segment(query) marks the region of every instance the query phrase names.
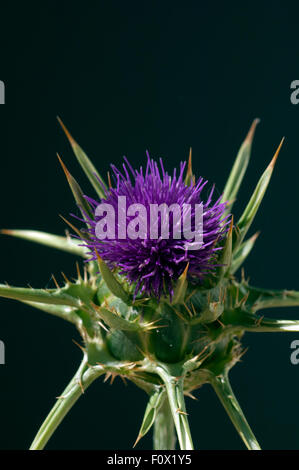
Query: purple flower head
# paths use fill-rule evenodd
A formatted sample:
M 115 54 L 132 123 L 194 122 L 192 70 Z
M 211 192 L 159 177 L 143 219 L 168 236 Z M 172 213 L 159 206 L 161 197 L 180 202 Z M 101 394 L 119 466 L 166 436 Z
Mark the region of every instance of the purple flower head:
M 101 204 L 109 204 L 114 210 L 115 238 L 98 239 L 97 224 L 103 219 L 96 210 L 100 203 L 86 196 L 94 212 L 94 219 L 88 218 L 89 240 L 84 243 L 90 250 L 91 260 L 96 260 L 96 249 L 102 259 L 111 267 L 117 267 L 120 274 L 125 276 L 130 283 L 135 285 L 135 295 L 144 294 L 159 298 L 162 294 L 172 296 L 173 290 L 173 281 L 177 280 L 189 263 L 188 276 L 200 281 L 217 266 L 217 253 L 221 248 L 218 243 L 226 234 L 228 221 L 222 217 L 227 204 L 221 202 L 221 197 L 212 203 L 214 186 L 204 200 L 202 194 L 207 182 L 200 178 L 191 186 L 185 184 L 183 176 L 186 164 L 181 162 L 179 173 L 175 169 L 170 176 L 164 169 L 162 159 L 159 164 L 148 156 L 146 169 L 134 170 L 125 158 L 122 172 L 112 164 L 114 185 L 105 191 L 105 198 L 101 199 Z M 196 229 L 195 206 L 202 205 L 201 219 L 202 241 L 199 249 L 185 249 L 194 240 L 189 233 L 189 239 L 184 238 L 182 219 L 179 224 L 173 211 L 162 210 L 155 213 L 157 217 L 153 228 L 153 219 L 150 214 L 152 205 L 159 206 L 164 203 L 169 208 L 174 204 L 182 210 L 181 215 L 188 206 L 191 224 L 190 228 L 195 233 Z M 138 219 L 144 222 L 146 228 L 151 226 L 156 238 L 155 239 L 149 229 L 143 231 L 140 237 L 134 239 L 128 235 L 129 229 L 139 212 L 133 214 L 125 211 L 133 204 L 140 204 L 146 209 L 146 215 Z M 119 203 L 121 196 L 125 196 L 126 208 L 120 212 Z M 161 235 L 164 222 L 169 228 L 168 239 Z M 141 224 L 135 224 L 137 233 Z

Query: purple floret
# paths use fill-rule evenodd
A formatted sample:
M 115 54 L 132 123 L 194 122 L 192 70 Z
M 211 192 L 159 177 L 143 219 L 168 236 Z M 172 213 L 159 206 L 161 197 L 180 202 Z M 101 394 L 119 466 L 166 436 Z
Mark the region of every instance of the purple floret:
M 179 175 L 175 168 L 171 176 L 164 169 L 161 158 L 160 165 L 148 156 L 145 173 L 141 167 L 139 171 L 133 169 L 126 159 L 122 172 L 112 165 L 114 183 L 114 187 L 105 190 L 105 197 L 99 202 L 86 197 L 94 212 L 99 203 L 109 203 L 114 207 L 116 216 L 116 227 L 118 222 L 117 212 L 118 206 L 118 196 L 126 196 L 127 207 L 135 203 L 143 204 L 149 210 L 149 205 L 165 203 L 169 206 L 175 202 L 182 207 L 184 203 L 192 206 L 203 203 L 203 244 L 198 250 L 185 250 L 186 238 L 174 239 L 172 229 L 173 217 L 171 213 L 169 221 L 170 233 L 169 239 L 151 239 L 149 232 L 145 239 L 132 240 L 128 236 L 124 239 L 113 239 L 99 240 L 96 235 L 96 224 L 102 218 L 96 216 L 92 219 L 88 218 L 88 230 L 90 239 L 84 243 L 90 250 L 91 260 L 97 260 L 95 249 L 109 266 L 118 268 L 120 274 L 124 275 L 131 284 L 135 283 L 135 295 L 143 294 L 159 298 L 163 295 L 173 296 L 173 282 L 177 280 L 189 263 L 188 276 L 201 282 L 203 278 L 213 271 L 217 265 L 217 253 L 222 247 L 218 245 L 227 232 L 228 218 L 223 218 L 223 214 L 226 208 L 226 203 L 221 203 L 221 197 L 212 203 L 214 185 L 205 199 L 201 198 L 203 190 L 207 183 L 202 177 L 193 185 L 189 186 L 184 183 L 184 172 L 186 163 L 180 163 Z M 135 217 L 126 217 L 127 224 Z M 159 218 L 159 229 L 162 222 Z

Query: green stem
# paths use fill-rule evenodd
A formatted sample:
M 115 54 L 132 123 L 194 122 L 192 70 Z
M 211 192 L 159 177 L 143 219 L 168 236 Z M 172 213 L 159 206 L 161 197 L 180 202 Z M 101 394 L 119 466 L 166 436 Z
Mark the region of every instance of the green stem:
M 227 373 L 219 376 L 213 376 L 210 380 L 211 384 L 230 418 L 236 429 L 246 446 L 250 450 L 261 450 L 261 449 L 246 419 L 234 394 L 229 381 Z
M 154 431 L 153 435 L 154 449 L 157 450 L 175 450 L 175 446 L 176 438 L 175 434 L 174 423 L 171 411 L 167 397 L 166 396 L 157 412 L 154 424 Z
M 158 366 L 156 371 L 163 381 L 166 387 L 169 403 L 172 415 L 176 429 L 181 450 L 192 450 L 194 449 L 190 430 L 187 416 L 184 398 L 183 387 L 183 378 L 171 376 L 162 366 Z
M 42 450 L 66 415 L 82 394 L 85 389 L 99 376 L 105 372 L 101 369 L 88 367 L 86 358 L 84 358 L 78 370 L 73 378 L 57 401 L 40 428 L 34 440 L 31 445 L 30 450 Z

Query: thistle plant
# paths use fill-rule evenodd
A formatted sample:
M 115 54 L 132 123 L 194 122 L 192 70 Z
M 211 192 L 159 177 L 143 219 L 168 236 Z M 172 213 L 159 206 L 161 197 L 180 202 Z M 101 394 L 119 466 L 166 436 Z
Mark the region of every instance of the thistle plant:
M 77 264 L 77 280 L 71 281 L 64 276 L 64 283 L 61 287 L 53 276 L 55 287 L 50 289 L 37 289 L 0 285 L 0 296 L 18 300 L 40 310 L 59 317 L 73 324 L 82 336 L 82 361 L 75 375 L 60 396 L 38 431 L 31 446 L 32 450 L 42 449 L 76 401 L 97 378 L 113 379 L 117 376 L 131 381 L 148 395 L 148 400 L 135 445 L 153 427 L 153 448 L 161 450 L 175 449 L 177 442 L 180 449 L 191 450 L 193 446 L 184 397 L 193 397 L 193 392 L 205 384 L 210 384 L 215 391 L 241 438 L 248 449 L 256 450 L 260 447 L 240 407 L 229 383 L 229 371 L 240 359 L 244 352 L 240 342 L 245 332 L 278 332 L 299 331 L 299 320 L 281 320 L 264 317 L 263 309 L 299 305 L 299 291 L 269 290 L 251 286 L 243 275 L 235 276 L 256 243 L 257 233 L 248 239 L 247 235 L 268 186 L 282 142 L 257 184 L 240 218 L 233 218 L 232 209 L 249 162 L 253 137 L 258 121 L 255 119 L 239 151 L 221 197 L 215 199 L 213 188 L 207 191 L 207 181 L 192 174 L 191 150 L 188 163 L 182 163 L 178 171 L 168 174 L 161 161 L 156 163 L 148 154 L 145 167 L 135 170 L 126 159 L 121 170 L 112 165 L 106 183 L 81 148 L 60 121 L 77 159 L 95 191 L 93 197 L 85 194 L 59 157 L 63 169 L 80 213 L 65 221 L 71 229 L 72 235 L 61 236 L 30 230 L 1 230 L 6 234 L 43 244 L 83 258 L 82 268 Z M 141 230 L 141 222 L 149 223 L 148 211 L 143 218 L 135 215 L 136 205 L 149 209 L 153 204 L 160 207 L 153 229 L 155 237 Z M 167 211 L 173 204 L 190 217 L 189 237 L 181 238 L 182 228 L 173 211 Z M 108 207 L 114 209 L 115 231 L 109 235 L 108 221 L 97 210 L 103 203 L 108 215 Z M 195 205 L 202 205 L 200 234 L 196 222 Z M 134 211 L 130 213 L 118 208 L 123 197 Z M 162 224 L 168 224 L 170 236 L 162 237 Z M 197 247 L 192 245 L 198 234 L 201 238 Z M 106 238 L 98 235 L 106 230 Z

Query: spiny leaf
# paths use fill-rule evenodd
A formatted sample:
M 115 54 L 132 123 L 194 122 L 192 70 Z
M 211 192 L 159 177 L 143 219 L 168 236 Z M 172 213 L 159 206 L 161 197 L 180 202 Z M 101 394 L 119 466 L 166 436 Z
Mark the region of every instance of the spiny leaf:
M 260 233 L 261 232 L 258 232 L 255 234 L 247 240 L 242 243 L 236 250 L 234 254 L 232 263 L 230 271 L 232 275 L 233 274 L 238 270 L 250 253 L 255 244 L 256 241 Z
M 162 387 L 158 390 L 153 392 L 150 397 L 148 402 L 140 429 L 136 440 L 133 447 L 135 447 L 141 438 L 144 437 L 151 428 L 154 422 L 159 408 L 165 395 L 165 391 Z
M 113 294 L 127 304 L 131 304 L 131 300 L 129 294 L 125 291 L 120 283 L 116 278 L 105 262 L 102 260 L 97 251 L 98 250 L 95 250 L 100 270 L 102 276 L 108 287 Z
M 230 268 L 231 263 L 232 259 L 232 245 L 233 223 L 233 217 L 232 215 L 230 225 L 225 242 L 225 243 L 220 255 L 219 260 L 218 277 L 219 281 L 221 281 L 229 270 Z
M 91 209 L 90 206 L 85 198 L 82 190 L 79 185 L 75 179 L 69 172 L 59 155 L 57 152 L 57 156 L 62 167 L 68 182 L 76 202 L 81 212 L 84 219 L 86 219 L 86 215 L 92 219 L 93 219 L 93 214 Z
M 239 243 L 243 240 L 247 232 L 251 225 L 263 198 L 271 178 L 276 160 L 279 154 L 282 145 L 284 140 L 284 137 L 280 143 L 275 153 L 273 158 L 261 177 L 242 215 L 237 224 L 240 231 L 240 238 Z
M 88 239 L 88 233 L 84 233 L 78 229 L 66 219 L 61 215 L 59 215 L 64 222 L 71 228 L 72 228 L 77 235 L 81 241 L 81 243 L 83 239 L 84 240 Z
M 223 312 L 224 308 L 224 304 L 221 300 L 220 301 L 210 302 L 200 313 L 200 315 L 190 320 L 190 324 L 192 325 L 199 324 L 206 324 L 211 323 L 218 319 Z
M 28 288 L 14 287 L 9 286 L 4 284 L 0 284 L 0 297 L 10 298 L 21 301 L 38 302 L 47 304 L 62 305 L 74 307 L 81 307 L 81 303 L 79 299 L 70 296 L 66 294 L 60 290 L 52 289 L 48 290 Z
M 100 198 L 104 198 L 104 188 L 106 188 L 106 184 L 99 174 L 96 169 L 83 150 L 73 138 L 59 117 L 57 117 L 58 121 L 59 122 L 69 141 L 76 156 L 78 161 L 85 173 L 95 190 L 97 194 Z
M 189 266 L 189 262 L 184 271 L 181 275 L 177 281 L 174 291 L 172 302 L 174 306 L 176 304 L 180 304 L 184 303 L 185 296 L 188 284 L 187 279 L 187 274 Z
M 129 331 L 141 331 L 142 329 L 138 323 L 129 321 L 117 314 L 103 307 L 99 307 L 95 305 L 93 305 L 93 307 L 96 311 L 100 318 L 111 328 L 116 330 Z
M 238 192 L 246 171 L 249 162 L 251 151 L 252 143 L 255 131 L 257 125 L 260 121 L 259 119 L 255 119 L 252 124 L 250 129 L 245 139 L 240 148 L 235 161 L 224 190 L 222 198 L 223 202 L 229 202 L 229 206 L 227 209 L 227 214 L 231 211 L 233 204 Z
M 85 257 L 86 253 L 84 247 L 78 245 L 81 241 L 73 239 L 69 237 L 65 237 L 51 234 L 45 232 L 28 230 L 1 229 L 0 233 L 16 237 L 30 241 L 61 250 L 78 256 Z

